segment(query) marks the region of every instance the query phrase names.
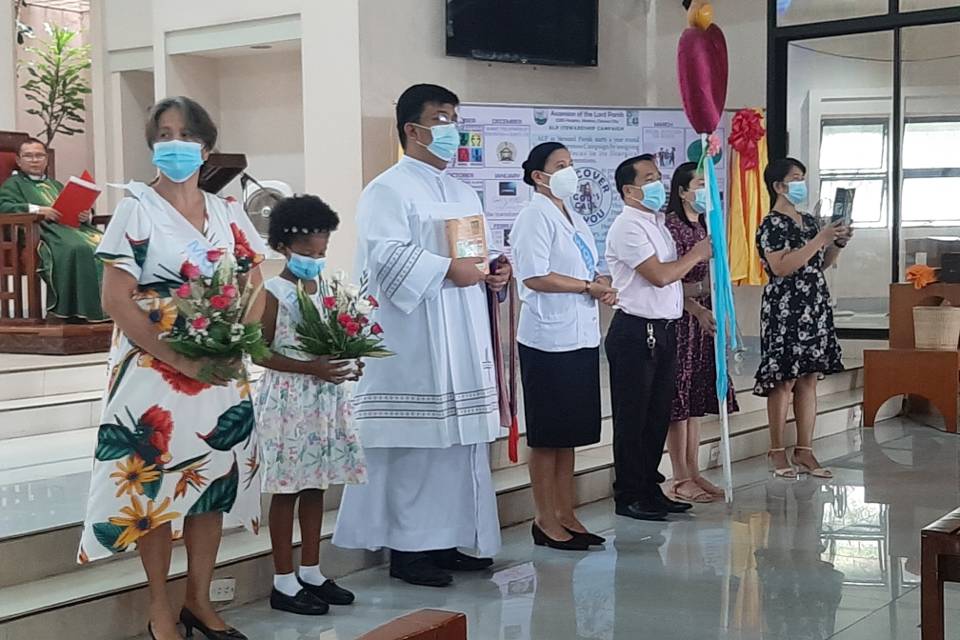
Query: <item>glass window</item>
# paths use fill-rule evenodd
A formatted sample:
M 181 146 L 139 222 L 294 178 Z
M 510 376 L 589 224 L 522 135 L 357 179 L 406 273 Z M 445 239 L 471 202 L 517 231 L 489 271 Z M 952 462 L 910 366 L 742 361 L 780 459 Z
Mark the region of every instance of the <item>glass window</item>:
M 888 0 L 777 0 L 777 7 L 778 12 L 777 21 L 777 26 L 783 26 L 844 19 L 887 14 L 889 9 Z
M 960 6 L 960 2 L 956 0 L 900 0 L 899 7 L 901 11 L 914 11 L 931 9 L 957 7 Z
M 860 226 L 885 226 L 887 218 L 888 178 L 887 162 L 888 152 L 888 123 L 886 119 L 825 120 L 822 124 L 820 156 L 820 197 L 826 200 L 834 201 L 837 188 L 856 188 L 856 194 L 852 216 L 853 222 Z
M 905 172 L 902 201 L 902 217 L 904 224 L 913 223 L 954 226 L 960 219 L 960 177 L 907 177 Z
M 839 122 L 835 124 L 824 123 L 822 134 L 820 164 L 821 170 L 828 171 L 846 170 L 865 171 L 886 171 L 886 122 L 880 121 L 859 123 L 855 122 Z
M 939 121 L 926 119 L 914 121 L 908 121 L 905 126 L 904 133 L 903 166 L 905 170 L 920 169 L 960 168 L 960 120 Z

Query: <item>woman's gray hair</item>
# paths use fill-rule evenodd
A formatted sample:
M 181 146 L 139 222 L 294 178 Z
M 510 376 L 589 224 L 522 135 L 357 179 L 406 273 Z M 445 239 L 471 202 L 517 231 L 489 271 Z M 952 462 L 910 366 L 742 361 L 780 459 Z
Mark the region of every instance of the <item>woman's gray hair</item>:
M 208 112 L 198 103 L 192 99 L 184 96 L 163 98 L 152 107 L 146 123 L 145 134 L 148 147 L 152 149 L 159 134 L 159 121 L 163 113 L 171 109 L 178 109 L 183 116 L 186 128 L 194 137 L 200 140 L 208 151 L 213 151 L 218 137 L 218 130 Z

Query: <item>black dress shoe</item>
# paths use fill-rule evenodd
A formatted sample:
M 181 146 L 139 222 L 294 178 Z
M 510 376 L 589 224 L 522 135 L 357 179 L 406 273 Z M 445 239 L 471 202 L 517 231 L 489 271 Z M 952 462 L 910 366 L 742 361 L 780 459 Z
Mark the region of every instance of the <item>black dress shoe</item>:
M 453 582 L 453 575 L 439 568 L 428 555 L 422 553 L 414 554 L 403 554 L 399 559 L 394 551 L 394 558 L 391 562 L 390 569 L 390 575 L 413 585 L 435 587 L 447 587 Z M 416 556 L 414 557 L 402 557 L 404 556 Z
M 587 542 L 589 546 L 601 546 L 605 544 L 607 540 L 603 537 L 589 532 L 580 532 L 574 531 L 565 527 L 566 531 L 575 537 L 578 537 Z
M 480 558 L 467 555 L 462 553 L 456 549 L 448 549 L 429 552 L 428 554 L 436 566 L 447 571 L 461 572 L 480 571 L 487 569 L 495 562 L 490 558 Z
M 663 507 L 666 512 L 677 514 L 686 512 L 693 508 L 692 504 L 685 502 L 678 501 L 668 498 L 662 494 L 660 494 L 654 498 L 655 504 Z
M 272 609 L 301 615 L 316 616 L 327 614 L 329 610 L 329 604 L 316 596 L 305 588 L 300 590 L 295 596 L 290 596 L 285 594 L 274 588 L 271 593 L 270 600 L 270 605 Z
M 654 506 L 647 505 L 639 502 L 635 502 L 628 505 L 617 505 L 615 511 L 617 515 L 628 517 L 639 520 L 656 521 L 662 521 L 666 520 L 667 513 L 665 509 L 658 504 Z
M 570 532 L 572 536 L 569 540 L 556 540 L 550 537 L 534 522 L 532 525 L 532 537 L 536 546 L 546 546 L 553 549 L 575 551 L 587 551 L 589 546 L 588 541 L 573 532 Z
M 333 581 L 328 579 L 321 585 L 317 586 L 298 579 L 299 582 L 304 589 L 320 600 L 330 605 L 334 605 L 343 606 L 352 604 L 355 599 L 355 595 L 350 591 L 339 586 Z

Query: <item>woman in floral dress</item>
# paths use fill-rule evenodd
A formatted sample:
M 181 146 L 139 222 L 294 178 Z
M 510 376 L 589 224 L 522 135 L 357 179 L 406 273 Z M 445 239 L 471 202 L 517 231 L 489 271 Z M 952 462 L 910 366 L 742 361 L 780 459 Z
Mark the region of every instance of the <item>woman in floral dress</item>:
M 684 294 L 684 312 L 677 324 L 677 381 L 672 404 L 667 444 L 673 471 L 672 493 L 676 499 L 701 503 L 711 502 L 723 496 L 723 491 L 700 474 L 700 418 L 708 414 L 720 414 L 716 391 L 716 368 L 713 336 L 715 325 L 711 310 L 708 262 L 702 262 L 683 278 Z M 678 257 L 685 255 L 700 241 L 708 236 L 702 216 L 705 212 L 705 194 L 703 177 L 697 174 L 697 163 L 689 162 L 676 167 L 671 180 L 671 191 L 666 224 L 677 247 Z M 728 380 L 728 410 L 735 413 L 738 409 L 732 381 Z
M 761 309 L 761 360 L 756 376 L 755 395 L 766 396 L 771 443 L 768 459 L 777 477 L 796 478 L 799 472 L 823 478 L 832 477 L 832 473 L 820 465 L 813 453 L 812 444 L 816 417 L 816 384 L 821 376 L 842 371 L 841 352 L 835 331 L 829 293 L 823 270 L 834 264 L 842 248 L 853 234 L 850 228 L 836 224 L 821 226 L 815 217 L 796 208 L 807 201 L 806 168 L 799 160 L 788 158 L 770 163 L 764 176 L 774 209 L 764 218 L 757 232 L 757 248 L 769 280 L 764 290 Z M 791 467 L 783 442 L 783 433 L 792 396 L 797 425 L 797 442 Z
M 109 360 L 110 372 L 105 398 L 78 561 L 87 562 L 135 548 L 140 554 L 150 586 L 149 633 L 160 640 L 180 638 L 176 625 L 179 616 L 190 634 L 194 626 L 211 638 L 245 638 L 225 624 L 209 602 L 209 589 L 226 513 L 229 525 L 242 525 L 255 532 L 259 526 L 260 488 L 258 445 L 255 438 L 253 407 L 247 380 L 200 379 L 207 363 L 178 356 L 159 336 L 170 328 L 178 315 L 170 293 L 186 280 L 181 273 L 196 269 L 210 272 L 223 251 L 233 252 L 247 287 L 260 283 L 259 267 L 266 249 L 240 206 L 199 190 L 198 169 L 216 143 L 217 129 L 202 106 L 183 97 L 160 100 L 149 117 L 146 134 L 160 174 L 152 186 L 132 182 L 113 216 L 97 254 L 105 263 L 103 305 L 117 325 Z M 183 537 L 189 559 L 186 600 L 178 616 L 165 588 L 173 540 Z

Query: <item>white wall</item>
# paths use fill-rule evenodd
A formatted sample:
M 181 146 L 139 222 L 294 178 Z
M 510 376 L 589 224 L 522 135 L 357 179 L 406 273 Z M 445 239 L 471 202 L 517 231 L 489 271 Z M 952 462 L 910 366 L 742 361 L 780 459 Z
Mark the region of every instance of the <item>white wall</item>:
M 301 54 L 299 50 L 272 53 L 268 52 L 222 59 L 218 61 L 219 100 L 220 108 L 218 123 L 221 133 L 219 150 L 225 152 L 243 152 L 247 154 L 248 172 L 258 180 L 278 179 L 288 183 L 297 193 L 305 191 L 303 116 L 303 82 L 301 72 Z M 239 183 L 231 184 L 233 195 L 239 195 Z
M 151 154 L 145 140 L 144 132 L 146 115 L 154 102 L 154 76 L 153 72 L 137 71 L 130 71 L 115 74 L 119 93 L 120 119 L 121 125 L 116 133 L 119 139 L 121 157 L 125 174 L 117 179 L 125 182 L 131 180 L 148 181 L 154 177 L 156 173 L 151 160 Z

